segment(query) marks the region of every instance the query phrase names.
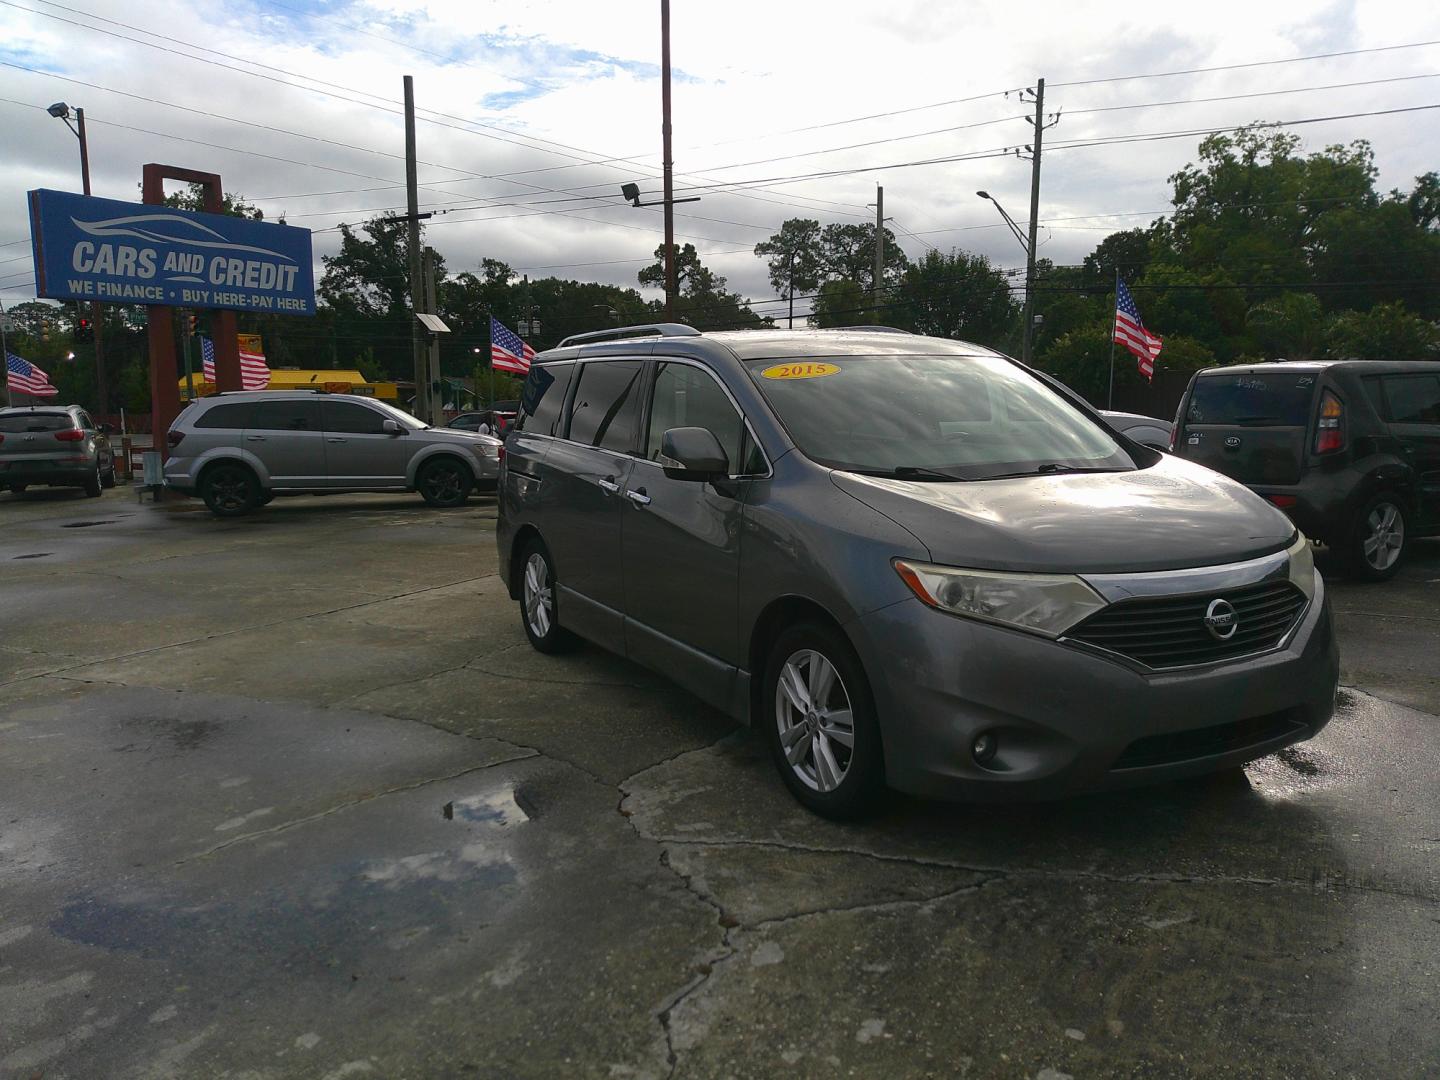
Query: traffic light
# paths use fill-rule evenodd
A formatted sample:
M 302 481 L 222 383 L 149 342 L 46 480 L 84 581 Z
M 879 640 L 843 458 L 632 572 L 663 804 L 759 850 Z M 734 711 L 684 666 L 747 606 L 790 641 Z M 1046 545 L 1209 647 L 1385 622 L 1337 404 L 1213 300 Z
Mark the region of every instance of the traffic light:
M 92 324 L 89 318 L 82 317 L 77 320 L 76 340 L 84 340 L 90 338 L 92 331 Z
M 198 315 L 192 312 L 188 316 L 188 331 L 191 336 L 198 334 Z

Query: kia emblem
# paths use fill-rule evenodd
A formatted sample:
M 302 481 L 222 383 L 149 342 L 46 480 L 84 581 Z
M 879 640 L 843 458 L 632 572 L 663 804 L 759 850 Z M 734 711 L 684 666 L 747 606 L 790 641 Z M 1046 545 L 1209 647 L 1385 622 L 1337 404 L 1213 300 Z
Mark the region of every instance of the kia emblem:
M 1241 440 L 1238 436 L 1232 435 L 1226 437 L 1224 441 L 1224 446 L 1228 449 L 1232 450 L 1237 449 L 1241 446 Z

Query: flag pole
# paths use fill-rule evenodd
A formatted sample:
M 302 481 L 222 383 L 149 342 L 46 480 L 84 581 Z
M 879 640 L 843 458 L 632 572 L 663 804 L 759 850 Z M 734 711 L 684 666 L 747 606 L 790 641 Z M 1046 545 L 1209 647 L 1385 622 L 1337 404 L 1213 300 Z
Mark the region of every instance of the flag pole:
M 1114 368 L 1115 343 L 1118 306 L 1118 295 L 1120 279 L 1117 265 L 1115 273 L 1115 302 L 1112 306 L 1112 332 L 1110 338 L 1109 371 L 1109 387 L 1107 401 L 1107 410 L 1113 410 Z

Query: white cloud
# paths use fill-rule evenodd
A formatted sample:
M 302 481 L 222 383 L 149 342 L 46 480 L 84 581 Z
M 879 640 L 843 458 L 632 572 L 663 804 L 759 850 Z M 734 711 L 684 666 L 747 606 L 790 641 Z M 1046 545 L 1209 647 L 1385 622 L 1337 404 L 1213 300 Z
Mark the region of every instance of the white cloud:
M 659 242 L 659 215 L 623 205 L 615 188 L 628 178 L 659 186 L 658 5 L 544 2 L 279 1 L 228 5 L 222 16 L 154 0 L 67 0 L 73 12 L 36 0 L 19 0 L 37 13 L 0 7 L 0 60 L 51 74 L 0 67 L 0 98 L 0 118 L 0 244 L 27 235 L 23 191 L 39 186 L 78 188 L 75 139 L 42 109 L 58 99 L 87 107 L 96 194 L 136 199 L 141 164 L 158 161 L 221 172 L 228 188 L 317 231 L 403 202 L 401 75 L 414 74 L 419 107 L 492 126 L 433 115 L 418 127 L 423 201 L 437 207 L 556 199 L 573 192 L 607 197 L 575 213 L 524 216 L 581 204 L 555 203 L 461 211 L 436 219 L 429 236 L 456 272 L 492 255 L 522 268 L 645 258 Z M 1062 88 L 1063 82 L 1440 38 L 1440 10 L 1371 0 L 1333 4 L 1158 1 L 1141 7 L 1043 0 L 1023 9 L 994 0 L 965 3 L 697 3 L 672 4 L 676 159 L 682 184 L 699 182 L 690 171 L 727 181 L 866 167 L 1024 143 L 1029 129 L 1023 120 L 730 170 L 723 166 L 970 124 L 1024 111 L 997 92 L 1049 77 L 1048 107 L 1066 113 L 1047 138 L 1061 140 L 1356 112 L 1440 101 L 1440 78 L 1234 101 L 1086 114 L 1082 110 L 1440 72 L 1440 46 L 1202 75 Z M 988 188 L 1018 217 L 1026 217 L 1030 171 L 1024 161 L 1000 158 L 835 176 L 736 195 L 713 191 L 677 212 L 677 230 L 704 252 L 750 247 L 789 215 L 856 221 L 880 181 L 899 226 L 940 247 L 963 246 L 1016 266 L 1019 250 L 974 190 Z M 1057 149 L 1045 158 L 1043 219 L 1164 209 L 1170 174 L 1194 158 L 1198 138 L 1101 148 Z M 1382 187 L 1402 186 L 1434 165 L 1435 114 L 1416 113 L 1297 128 L 1311 148 L 1364 136 L 1375 143 Z M 1041 252 L 1059 262 L 1077 262 L 1109 228 L 1144 223 L 1145 216 L 1051 223 Z M 743 292 L 769 297 L 763 264 L 745 251 L 707 258 Z M 178 110 L 93 88 L 105 87 L 350 145 L 351 149 Z M 806 132 L 798 128 L 978 94 L 985 99 Z M 631 285 L 638 265 L 578 267 L 573 275 Z M 199 53 L 117 23 L 280 69 Z M 8 292 L 22 263 L 0 264 L 0 292 Z M 632 156 L 635 162 L 577 167 L 578 158 Z M 318 232 L 317 254 L 335 249 L 336 233 Z M 300 90 L 297 75 L 335 85 Z M 109 34 L 83 29 L 38 12 L 100 27 Z M 923 245 L 901 235 L 912 256 Z

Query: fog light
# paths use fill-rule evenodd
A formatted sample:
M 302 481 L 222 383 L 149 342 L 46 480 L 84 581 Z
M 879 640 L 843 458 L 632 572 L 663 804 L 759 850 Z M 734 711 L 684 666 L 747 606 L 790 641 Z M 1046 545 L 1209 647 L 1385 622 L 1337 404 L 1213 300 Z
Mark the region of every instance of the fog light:
M 998 740 L 995 734 L 991 732 L 984 732 L 976 736 L 972 745 L 972 754 L 977 764 L 984 765 L 991 761 L 995 756 L 998 749 Z

